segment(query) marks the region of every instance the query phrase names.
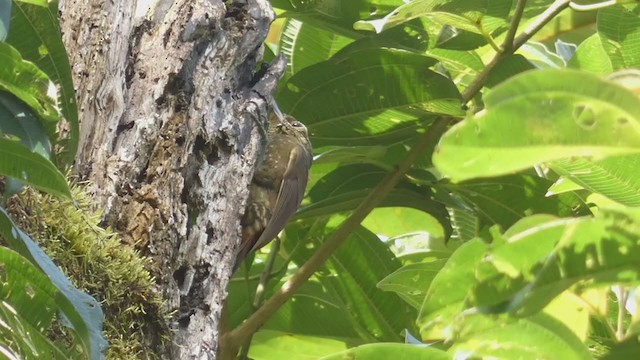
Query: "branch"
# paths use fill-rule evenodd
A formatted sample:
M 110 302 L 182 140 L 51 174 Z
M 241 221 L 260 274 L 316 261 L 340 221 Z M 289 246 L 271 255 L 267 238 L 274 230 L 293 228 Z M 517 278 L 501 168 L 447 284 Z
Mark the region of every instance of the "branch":
M 365 218 L 386 196 L 397 184 L 411 167 L 430 145 L 434 144 L 444 132 L 450 122 L 450 118 L 438 118 L 425 134 L 418 141 L 412 148 L 405 158 L 397 167 L 395 171 L 389 172 L 383 180 L 371 191 L 367 197 L 353 213 L 331 236 L 317 252 L 304 264 L 298 270 L 287 282 L 250 317 L 241 325 L 228 335 L 229 345 L 238 346 L 262 326 L 295 292 L 300 287 L 313 275 Z
M 523 45 L 537 32 L 558 14 L 569 6 L 571 0 L 557 0 L 548 8 L 518 36 L 514 39 L 515 33 L 519 25 L 526 2 L 526 0 L 518 0 L 515 13 L 511 23 L 504 42 L 502 46 L 502 50 L 498 52 L 465 90 L 462 94 L 463 100 L 465 103 L 471 100 L 483 87 L 490 73 L 497 64 L 506 57 L 511 55 Z
M 615 5 L 619 2 L 616 0 L 608 0 L 600 3 L 592 4 L 579 4 L 575 3 L 572 1 L 570 2 L 570 6 L 573 10 L 580 11 L 591 11 L 596 10 L 614 5 Z

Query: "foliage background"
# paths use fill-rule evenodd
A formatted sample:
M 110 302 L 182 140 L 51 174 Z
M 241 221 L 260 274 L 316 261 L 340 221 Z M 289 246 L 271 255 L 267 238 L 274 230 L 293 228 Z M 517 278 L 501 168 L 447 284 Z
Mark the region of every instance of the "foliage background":
M 476 358 L 627 359 L 640 353 L 636 290 L 639 277 L 640 233 L 638 154 L 640 147 L 640 55 L 640 6 L 636 1 L 502 0 L 495 1 L 431 0 L 378 0 L 328 1 L 273 0 L 280 18 L 274 25 L 266 57 L 282 52 L 289 57 L 289 66 L 276 99 L 281 108 L 307 125 L 316 155 L 304 204 L 283 234 L 236 274 L 229 288 L 227 346 L 254 359 L 328 359 L 360 356 L 364 358 L 459 359 Z M 57 31 L 57 3 L 2 1 L 0 11 L 13 7 L 13 17 L 0 16 L 0 156 L 0 173 L 5 176 L 3 194 L 6 199 L 27 185 L 63 198 L 73 198 L 63 172 L 72 163 L 78 140 L 78 119 L 66 57 Z M 12 249 L 0 248 L 3 266 L 0 317 L 8 326 L 2 328 L 2 353 L 65 358 L 83 353 L 97 359 L 103 347 L 101 307 L 84 293 L 79 292 L 1 208 L 0 231 Z M 58 312 L 74 326 L 65 342 L 46 333 Z M 26 298 L 38 307 L 23 307 Z

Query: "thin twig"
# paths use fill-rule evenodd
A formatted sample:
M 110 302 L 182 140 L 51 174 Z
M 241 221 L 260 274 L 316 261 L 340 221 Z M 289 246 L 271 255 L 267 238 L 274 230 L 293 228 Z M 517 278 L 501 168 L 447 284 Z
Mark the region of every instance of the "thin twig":
M 280 245 L 280 238 L 276 237 L 272 242 L 270 251 L 266 262 L 265 267 L 260 276 L 260 279 L 257 287 L 252 306 L 254 313 L 259 307 L 263 301 L 267 284 L 272 274 L 271 273 Z M 248 360 L 248 354 L 252 339 L 253 334 L 250 334 L 245 342 L 239 359 Z
M 514 14 L 510 26 L 508 30 L 502 46 L 502 52 L 511 52 L 513 47 L 513 41 L 517 32 L 517 30 L 520 24 L 524 10 L 526 6 L 526 0 L 518 0 Z
M 580 11 L 591 11 L 596 10 L 607 7 L 617 4 L 617 0 L 609 0 L 598 3 L 592 4 L 579 4 L 575 3 L 572 1 L 570 2 L 570 6 L 573 10 Z
M 557 0 L 548 8 L 518 36 L 512 41 L 506 42 L 510 39 L 509 32 L 517 30 L 518 24 L 517 23 L 521 19 L 525 1 L 519 0 L 516 6 L 516 14 L 514 14 L 514 21 L 511 23 L 509 31 L 502 47 L 502 51 L 498 52 L 465 90 L 462 94 L 463 102 L 468 102 L 481 90 L 494 67 L 503 59 L 517 51 L 523 45 L 537 32 L 560 12 L 569 6 L 570 0 Z

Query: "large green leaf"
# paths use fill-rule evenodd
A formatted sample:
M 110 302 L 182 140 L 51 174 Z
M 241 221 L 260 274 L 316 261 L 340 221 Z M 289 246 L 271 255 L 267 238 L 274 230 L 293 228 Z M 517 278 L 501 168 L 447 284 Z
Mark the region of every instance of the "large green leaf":
M 436 187 L 438 191 L 443 191 L 451 194 L 464 203 L 462 207 L 456 203 L 447 204 L 451 207 L 463 210 L 471 210 L 480 221 L 479 226 L 491 226 L 497 224 L 506 229 L 522 218 L 533 214 L 546 213 L 560 216 L 583 215 L 589 214 L 588 208 L 579 197 L 571 193 L 567 193 L 551 197 L 544 196 L 553 182 L 546 179 L 535 176 L 521 174 L 519 175 L 511 175 L 485 180 L 473 180 L 455 184 L 443 184 Z
M 367 344 L 332 355 L 320 358 L 320 360 L 366 359 L 371 360 L 382 360 L 386 359 L 403 360 L 452 360 L 452 357 L 443 351 L 435 348 L 427 348 L 420 346 L 408 344 L 386 343 L 378 343 L 374 344 Z
M 323 23 L 318 21 L 314 22 L 309 21 L 303 22 L 296 19 L 287 19 L 284 24 L 280 41 L 280 51 L 289 57 L 289 62 L 288 66 L 290 74 L 295 74 L 304 68 L 314 64 L 328 59 L 341 49 L 359 37 L 357 33 L 349 34 L 341 33 L 337 31 L 329 24 Z
M 51 80 L 58 86 L 58 101 L 61 111 L 68 123 L 69 133 L 68 138 L 63 140 L 63 147 L 60 157 L 69 165 L 73 160 L 77 149 L 79 138 L 79 125 L 74 87 L 72 80 L 69 61 L 62 40 L 58 20 L 58 1 L 52 1 L 43 6 L 16 3 L 13 14 L 12 27 L 7 41 L 19 51 L 24 59 L 32 62 L 48 75 Z
M 0 42 L 0 61 L 3 65 L 0 69 L 0 89 L 8 91 L 17 97 L 32 108 L 38 115 L 52 143 L 57 142 L 56 125 L 61 116 L 56 109 L 56 100 L 47 94 L 52 84 L 46 74 L 39 69 L 32 63 L 24 60 L 18 51 L 10 45 L 6 43 Z
M 65 178 L 50 161 L 39 154 L 32 152 L 21 144 L 15 141 L 0 138 L 0 170 L 0 174 L 8 176 L 17 179 L 21 182 L 54 195 L 70 198 L 71 196 L 69 188 Z
M 411 309 L 394 294 L 380 290 L 376 285 L 387 275 L 400 267 L 400 263 L 386 245 L 381 242 L 375 235 L 364 228 L 360 226 L 334 254 L 329 261 L 329 266 L 335 270 L 335 275 L 320 277 L 325 288 L 333 289 L 342 299 L 345 312 L 351 317 L 360 329 L 361 336 L 367 339 L 381 341 L 399 341 L 402 330 L 409 326 L 411 317 Z
M 0 90 L 0 133 L 8 135 L 16 136 L 24 146 L 30 150 L 39 154 L 48 159 L 51 152 L 51 143 L 41 123 L 31 109 L 23 102 L 11 94 Z
M 640 152 L 640 100 L 631 92 L 618 85 L 586 73 L 564 70 L 543 70 L 524 73 L 505 82 L 485 96 L 486 109 L 466 119 L 452 128 L 442 138 L 432 160 L 437 168 L 455 181 L 506 174 L 525 169 L 537 164 L 570 157 L 581 156 L 596 158 Z
M 354 326 L 353 320 L 344 307 L 342 301 L 335 292 L 329 291 L 322 286 L 321 282 L 314 278 L 303 285 L 290 300 L 265 324 L 264 329 L 303 336 L 322 337 L 330 337 L 352 346 L 363 342 Z
M 595 162 L 580 158 L 560 160 L 552 163 L 551 168 L 559 174 L 568 178 L 575 183 L 590 191 L 604 195 L 611 199 L 628 206 L 640 206 L 640 180 L 637 175 L 640 168 L 640 155 L 624 155 L 622 156 L 614 156 Z
M 371 211 L 367 217 L 362 221 L 362 225 L 371 231 L 377 234 L 386 237 L 394 237 L 414 233 L 426 233 L 433 238 L 443 238 L 445 234 L 442 224 L 435 218 L 423 211 L 408 207 L 380 207 Z
M 406 141 L 424 131 L 424 120 L 436 114 L 462 115 L 459 94 L 454 84 L 447 78 L 428 69 L 436 63 L 434 59 L 406 51 L 390 49 L 347 47 L 331 59 L 308 67 L 291 77 L 277 98 L 283 109 L 307 125 L 314 147 L 393 144 Z
M 393 291 L 410 305 L 416 309 L 420 309 L 425 297 L 426 292 L 437 273 L 442 269 L 446 261 L 445 259 L 438 259 L 433 261 L 407 265 L 398 269 L 379 282 L 378 287 L 385 291 Z
M 561 322 L 545 314 L 539 314 L 528 319 L 490 318 L 485 316 L 477 315 L 465 318 L 461 328 L 456 329 L 460 332 L 455 343 L 448 351 L 455 359 L 459 357 L 484 359 L 488 358 L 501 359 L 589 360 L 593 358 L 587 348 L 577 336 Z
M 262 330 L 254 334 L 249 354 L 250 358 L 256 360 L 276 360 L 283 359 L 316 360 L 323 356 L 347 349 L 347 345 L 342 341 L 336 339 L 294 334 L 286 332 L 279 332 L 271 330 Z
M 476 283 L 470 297 L 472 303 L 489 312 L 500 312 L 508 310 L 507 303 L 516 293 L 527 285 L 535 277 L 532 273 L 538 264 L 546 258 L 551 253 L 567 227 L 582 220 L 574 218 L 563 218 L 559 219 L 548 215 L 537 215 L 523 219 L 510 228 L 504 235 L 493 232 L 493 243 L 485 259 L 476 265 Z
M 311 201 L 309 205 L 303 206 L 296 215 L 296 218 L 307 218 L 330 215 L 334 213 L 354 210 L 370 192 L 386 175 L 387 171 L 372 165 L 362 164 L 349 164 L 338 168 L 330 172 L 317 181 L 309 191 L 308 196 Z M 431 199 L 429 189 L 421 188 L 403 181 L 381 202 L 380 207 L 411 207 L 426 212 L 438 221 L 448 235 L 450 229 L 447 211 L 443 205 Z
M 527 219 L 505 233 L 502 245 L 493 249 L 484 259 L 477 269 L 479 284 L 474 290 L 474 303 L 493 311 L 508 311 L 519 316 L 525 316 L 535 313 L 547 305 L 553 298 L 573 285 L 584 280 L 589 280 L 584 286 L 603 286 L 617 283 L 632 285 L 640 284 L 640 271 L 637 266 L 637 260 L 640 256 L 640 209 L 621 208 L 619 209 L 601 209 L 594 218 L 571 218 L 532 223 Z
M 614 70 L 610 59 L 604 49 L 599 34 L 594 34 L 579 44 L 579 46 L 574 55 L 568 64 L 571 67 L 601 75 L 605 75 L 609 74 Z
M 464 301 L 473 286 L 476 282 L 475 277 L 475 269 L 477 264 L 482 258 L 488 246 L 480 240 L 472 240 L 460 246 L 451 256 L 443 268 L 432 281 L 424 299 L 417 321 L 423 342 L 438 339 L 444 339 L 452 319 L 464 310 L 465 306 Z
M 640 5 L 619 5 L 607 7 L 599 11 L 597 21 L 598 33 L 600 36 L 602 46 L 611 60 L 614 70 L 638 67 L 640 66 Z
M 354 336 L 349 333 L 355 331 L 358 341 L 400 341 L 401 331 L 411 325 L 412 309 L 393 293 L 388 293 L 377 288 L 377 283 L 400 266 L 400 262 L 383 242 L 363 227 L 358 227 L 346 240 L 327 263 L 327 269 L 316 274 L 324 290 L 321 294 L 313 295 L 305 290 L 306 300 L 295 302 L 287 306 L 286 314 L 280 314 L 276 323 L 268 323 L 269 328 L 284 331 L 292 324 L 302 322 L 297 327 L 296 333 L 328 336 L 332 332 L 338 336 Z M 330 223 L 321 222 L 317 225 L 313 223 L 303 222 L 294 223 L 287 228 L 282 250 L 288 254 L 296 264 L 302 264 L 338 226 L 343 217 L 336 216 Z M 304 315 L 303 310 L 315 312 L 319 306 L 327 310 L 318 321 L 310 322 L 306 319 L 315 319 L 316 315 Z M 296 322 L 295 315 L 303 315 Z M 326 318 L 327 314 L 332 316 L 331 320 Z
M 107 344 L 102 334 L 102 327 L 104 316 L 99 303 L 92 297 L 76 288 L 62 272 L 32 239 L 15 225 L 4 209 L 0 207 L 0 236 L 9 243 L 11 247 L 41 269 L 49 278 L 59 292 L 55 299 L 57 307 L 62 314 L 66 324 L 74 329 L 86 354 L 93 360 L 102 359 Z
M 21 144 L 33 152 L 41 155 L 45 158 L 50 158 L 52 148 L 51 143 L 41 123 L 30 107 L 10 93 L 0 90 L 0 133 L 18 138 Z M 23 187 L 23 183 L 11 177 L 6 177 L 5 184 L 2 194 L 5 199 L 21 191 Z
M 0 341 L 3 345 L 2 349 L 3 359 L 38 359 L 42 358 L 51 359 L 69 359 L 71 357 L 61 344 L 56 344 L 49 339 L 42 331 L 44 329 L 34 327 L 22 317 L 23 313 L 18 313 L 8 302 L 4 301 L 0 303 L 0 321 L 4 324 L 0 328 Z

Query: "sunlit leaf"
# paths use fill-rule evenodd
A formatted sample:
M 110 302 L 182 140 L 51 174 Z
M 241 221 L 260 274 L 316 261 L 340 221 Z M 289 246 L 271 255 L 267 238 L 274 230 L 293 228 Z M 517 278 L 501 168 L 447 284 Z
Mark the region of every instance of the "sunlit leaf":
M 530 71 L 508 80 L 485 96 L 486 109 L 456 125 L 443 136 L 433 158 L 434 163 L 439 170 L 456 181 L 460 181 L 477 177 L 495 176 L 519 171 L 541 163 L 578 156 L 596 158 L 640 152 L 640 100 L 631 92 L 615 84 L 584 73 L 564 70 Z

